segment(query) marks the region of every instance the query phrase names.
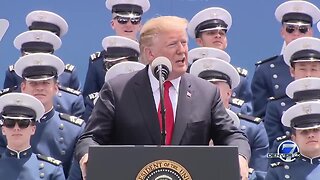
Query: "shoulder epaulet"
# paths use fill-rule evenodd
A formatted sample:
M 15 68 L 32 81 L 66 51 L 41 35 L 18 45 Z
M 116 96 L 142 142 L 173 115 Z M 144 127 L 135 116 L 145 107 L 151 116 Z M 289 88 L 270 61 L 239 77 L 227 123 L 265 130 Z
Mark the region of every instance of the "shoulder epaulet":
M 10 73 L 12 71 L 14 71 L 14 65 L 10 65 L 9 68 Z
M 284 163 L 282 162 L 278 162 L 274 163 L 271 163 L 270 166 L 272 168 L 283 166 L 284 166 Z
M 244 104 L 244 100 L 242 100 L 238 98 L 232 97 L 230 100 L 230 104 L 240 107 Z
M 96 52 L 90 55 L 91 62 L 92 61 L 93 61 L 100 57 L 101 57 L 102 53 L 103 52 Z
M 275 97 L 269 97 L 268 100 L 271 101 L 279 100 L 280 99 L 288 97 L 285 95 L 281 96 Z
M 17 86 L 13 86 L 15 87 L 7 88 L 0 90 L 0 96 L 1 96 L 8 93 L 15 91 L 17 88 Z
M 71 64 L 66 64 L 65 67 L 65 71 L 73 72 L 72 71 L 74 70 L 75 66 Z
M 291 139 L 290 135 L 285 135 L 283 136 L 278 137 L 277 136 L 276 141 L 279 142 Z
M 55 159 L 51 157 L 49 157 L 39 154 L 37 154 L 37 158 L 40 160 L 42 160 L 50 163 L 57 166 L 61 165 L 62 162 L 59 160 Z
M 238 117 L 241 119 L 251 122 L 258 124 L 263 120 L 261 118 L 248 115 L 246 115 L 241 113 L 237 113 Z
M 88 96 L 90 100 L 94 100 L 95 99 L 99 96 L 99 92 L 95 92 L 88 95 Z
M 73 94 L 78 96 L 81 95 L 81 91 L 76 90 L 68 87 L 66 87 L 59 85 L 59 90 L 60 90 Z
M 236 69 L 239 74 L 240 75 L 244 77 L 246 77 L 248 73 L 248 71 L 247 70 L 243 68 L 237 67 Z
M 80 126 L 84 123 L 84 120 L 75 116 L 68 115 L 63 113 L 59 113 L 60 118 L 63 120 L 65 120 L 74 124 Z
M 259 61 L 254 64 L 257 66 L 267 62 L 271 61 L 277 58 L 279 56 L 277 55 L 272 57 L 271 57 L 264 60 Z

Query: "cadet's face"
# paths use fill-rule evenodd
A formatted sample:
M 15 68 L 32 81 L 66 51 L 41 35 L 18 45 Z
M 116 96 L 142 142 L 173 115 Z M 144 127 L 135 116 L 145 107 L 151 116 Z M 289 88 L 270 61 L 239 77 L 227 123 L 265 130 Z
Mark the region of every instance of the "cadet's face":
M 222 101 L 225 108 L 228 108 L 229 107 L 229 103 L 232 92 L 232 91 L 227 83 L 223 82 L 211 82 L 214 84 L 219 88 L 220 92 L 220 96 Z
M 315 128 L 317 129 L 301 130 L 296 130 L 296 134 L 292 136 L 293 142 L 294 140 L 297 144 L 299 148 L 301 153 L 307 156 L 312 157 L 316 157 L 320 155 L 320 128 Z
M 35 125 L 30 125 L 26 128 L 19 128 L 17 122 L 13 128 L 8 128 L 4 126 L 2 126 L 2 132 L 4 136 L 6 136 L 8 146 L 16 150 L 23 150 L 30 146 L 30 137 L 35 133 L 35 129 L 36 129 Z
M 296 62 L 298 63 L 294 63 L 294 68 L 290 68 L 291 73 L 292 77 L 294 77 L 295 80 L 307 77 L 320 77 L 320 62 Z
M 212 30 L 208 31 L 202 32 L 199 38 L 196 38 L 196 41 L 199 46 L 204 47 L 209 47 L 216 48 L 221 50 L 225 50 L 227 46 L 227 41 L 226 32 L 222 30 Z
M 281 35 L 286 43 L 287 45 L 294 40 L 299 38 L 302 37 L 312 37 L 313 35 L 313 30 L 311 26 L 310 25 L 306 26 L 306 27 L 302 26 L 293 25 L 283 24 L 281 30 Z M 303 30 L 300 30 L 304 32 L 306 28 L 307 28 L 307 31 L 304 33 L 300 32 L 299 28 L 300 29 L 301 29 Z M 290 28 L 292 32 L 290 33 L 286 31 L 290 31 Z
M 169 29 L 166 31 L 160 33 L 153 39 L 153 43 L 152 46 L 147 48 L 148 50 L 146 55 L 145 55 L 148 59 L 149 63 L 152 63 L 153 60 L 158 57 L 162 56 L 166 57 L 171 61 L 172 67 L 172 71 L 169 75 L 168 80 L 171 80 L 176 78 L 182 75 L 186 72 L 188 65 L 188 39 L 186 31 L 183 29 L 178 29 L 172 28 L 174 29 Z
M 51 108 L 53 104 L 53 99 L 56 94 L 58 91 L 58 87 L 56 81 L 52 79 L 48 80 L 40 81 L 23 81 L 21 85 L 21 91 L 24 93 L 30 94 L 40 100 L 47 110 L 47 108 Z
M 141 27 L 141 23 L 136 24 L 132 24 L 130 20 L 125 24 L 122 24 L 118 22 L 117 18 L 115 18 L 111 21 L 111 25 L 115 32 L 117 36 L 121 36 L 129 38 L 133 40 L 136 40 L 138 32 L 139 32 Z

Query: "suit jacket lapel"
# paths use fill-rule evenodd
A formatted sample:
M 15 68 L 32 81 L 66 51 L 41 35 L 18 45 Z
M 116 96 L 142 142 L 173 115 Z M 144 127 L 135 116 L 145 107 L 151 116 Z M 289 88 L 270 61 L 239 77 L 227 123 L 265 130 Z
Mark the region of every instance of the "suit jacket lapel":
M 192 105 L 191 96 L 192 93 L 191 88 L 191 84 L 187 77 L 184 74 L 181 78 L 179 90 L 178 99 L 177 109 L 174 128 L 174 133 L 172 139 L 172 144 L 175 145 L 179 145 L 181 141 L 182 137 L 187 125 L 187 122 L 189 122 L 189 119 Z
M 135 79 L 135 85 L 134 90 L 137 97 L 138 106 L 140 106 L 138 108 L 142 114 L 144 120 L 148 131 L 152 138 L 154 142 L 154 144 L 159 144 L 160 146 L 161 140 L 160 131 L 160 127 L 157 114 L 154 100 L 149 78 L 148 75 L 148 66 L 146 66 L 146 68 L 138 72 Z

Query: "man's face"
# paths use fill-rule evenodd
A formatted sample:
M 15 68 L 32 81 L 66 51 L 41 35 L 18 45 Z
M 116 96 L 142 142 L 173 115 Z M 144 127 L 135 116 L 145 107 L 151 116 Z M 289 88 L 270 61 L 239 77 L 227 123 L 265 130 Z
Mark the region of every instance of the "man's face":
M 145 56 L 151 64 L 153 60 L 158 57 L 162 56 L 166 57 L 171 61 L 172 67 L 172 71 L 169 75 L 168 80 L 171 80 L 176 78 L 182 75 L 186 72 L 188 65 L 188 37 L 186 31 L 183 29 L 174 28 L 167 30 L 160 33 L 153 39 L 153 42 L 151 46 L 147 48 L 148 50 L 146 55 L 145 53 Z
M 222 101 L 225 108 L 228 108 L 229 107 L 229 103 L 232 93 L 232 91 L 229 85 L 225 82 L 211 82 L 214 84 L 219 88 L 220 93 L 220 97 Z
M 115 32 L 117 36 L 121 36 L 129 38 L 133 40 L 136 40 L 138 32 L 140 31 L 141 25 L 141 18 L 131 18 L 116 16 L 118 17 L 113 18 L 111 22 L 111 25 Z
M 294 77 L 295 80 L 307 77 L 319 77 L 320 79 L 320 62 L 297 62 L 292 65 L 295 67 L 291 68 L 290 67 L 291 76 Z
M 21 90 L 22 92 L 33 96 L 40 100 L 45 107 L 51 107 L 53 104 L 53 99 L 56 94 L 58 91 L 58 87 L 57 82 L 53 79 L 48 79 L 50 80 L 36 81 L 23 81 L 21 85 Z
M 301 37 L 312 37 L 313 35 L 313 30 L 311 26 L 309 25 L 296 25 L 288 24 L 284 23 L 282 26 L 281 31 L 281 35 L 286 43 L 287 45 L 294 40 L 297 39 Z
M 209 47 L 216 48 L 221 50 L 225 50 L 227 46 L 227 42 L 226 31 L 222 30 L 209 30 L 211 31 L 206 31 L 201 33 L 199 38 L 196 38 L 196 41 L 199 46 L 204 47 Z
M 20 128 L 17 123 L 16 123 L 14 127 L 13 128 L 9 128 L 5 126 L 2 126 L 2 132 L 4 136 L 6 136 L 8 146 L 11 148 L 13 148 L 16 150 L 22 150 L 30 146 L 30 138 L 35 132 L 36 127 L 35 126 L 30 124 L 27 128 Z M 10 119 L 9 121 L 11 121 Z
M 296 130 L 296 133 L 292 135 L 292 140 L 295 141 L 299 148 L 301 153 L 307 156 L 312 157 L 316 157 L 320 155 L 320 128 L 314 128 L 316 129 L 302 130 Z

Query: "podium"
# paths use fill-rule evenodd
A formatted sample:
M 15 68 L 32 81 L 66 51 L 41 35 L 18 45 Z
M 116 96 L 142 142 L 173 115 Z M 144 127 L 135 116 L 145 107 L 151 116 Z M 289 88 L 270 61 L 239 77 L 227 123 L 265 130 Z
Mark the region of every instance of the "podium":
M 87 173 L 87 180 L 170 180 L 240 180 L 238 153 L 237 147 L 227 146 L 143 146 L 89 146 L 89 157 Z

